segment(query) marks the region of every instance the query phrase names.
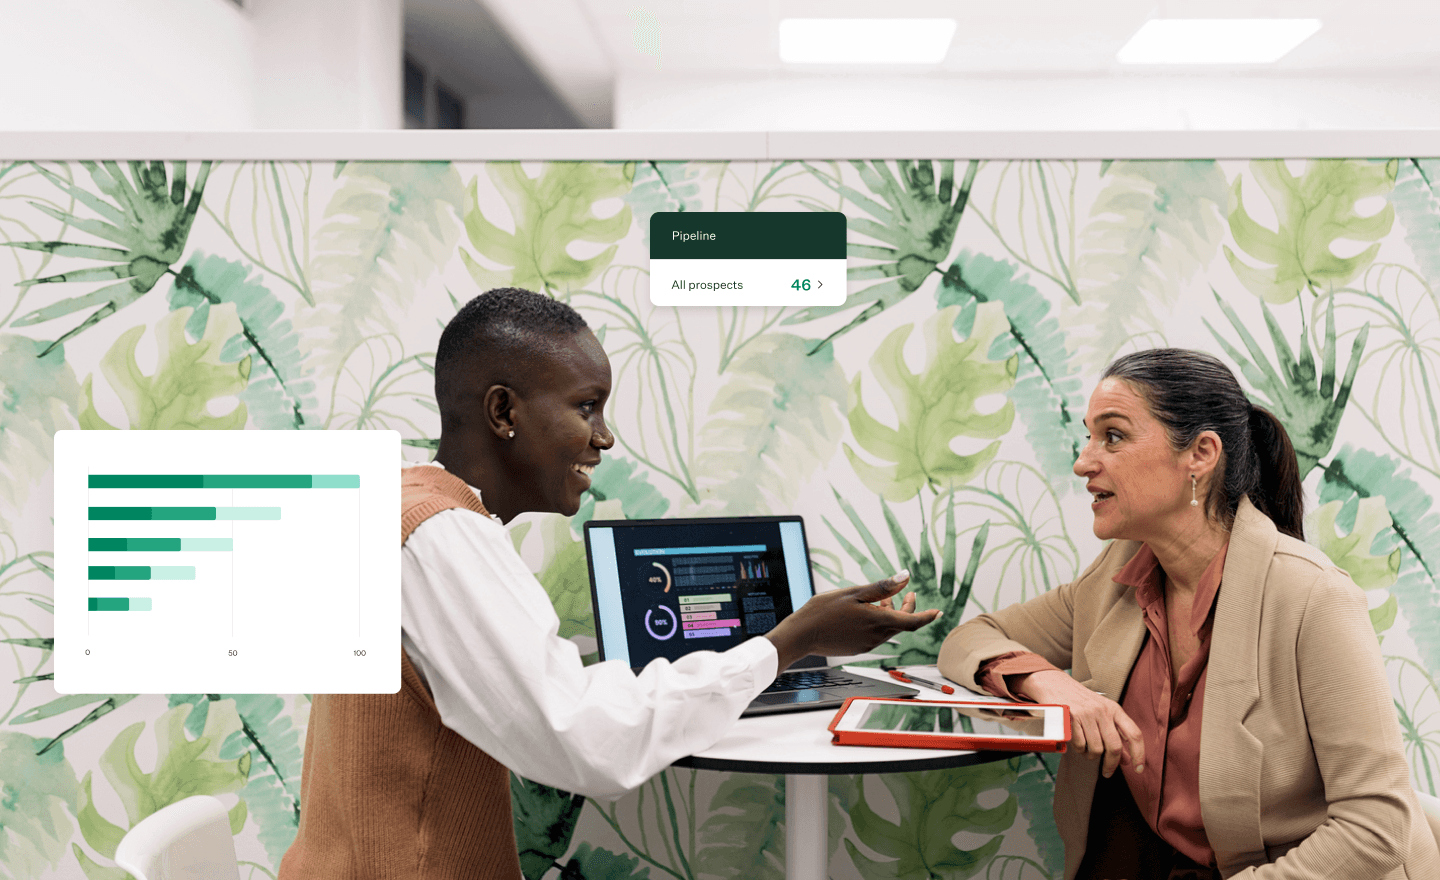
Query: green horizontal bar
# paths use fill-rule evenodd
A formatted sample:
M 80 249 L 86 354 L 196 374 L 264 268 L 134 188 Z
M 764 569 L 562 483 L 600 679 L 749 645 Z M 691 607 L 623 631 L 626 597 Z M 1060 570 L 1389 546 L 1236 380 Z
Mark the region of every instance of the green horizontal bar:
M 88 546 L 89 551 L 161 552 L 198 551 L 233 551 L 233 539 L 223 538 L 90 538 Z
M 684 595 L 678 596 L 678 600 L 682 605 L 693 603 L 728 602 L 732 599 L 730 594 L 726 593 L 724 594 Z
M 89 597 L 88 602 L 88 610 L 93 611 L 152 611 L 152 599 L 147 597 Z
M 202 480 L 205 488 L 240 489 L 310 488 L 312 484 L 311 475 L 203 475 Z
M 360 485 L 360 475 L 312 475 L 312 488 L 351 488 L 358 489 Z
M 150 580 L 152 576 L 151 568 L 147 566 L 89 566 L 89 580 Z
M 203 477 L 199 475 L 134 475 L 90 474 L 88 484 L 90 488 L 203 488 Z
M 260 489 L 295 488 L 359 488 L 359 475 L 320 475 L 298 474 L 263 475 L 239 474 L 197 475 L 91 474 L 89 478 L 89 488 L 123 488 L 146 489 L 180 488 Z
M 93 521 L 98 520 L 172 520 L 203 521 L 216 519 L 216 508 L 212 507 L 89 507 L 89 519 Z
M 179 551 L 181 547 L 181 539 L 175 538 L 90 538 L 88 550 L 93 551 Z
M 224 507 L 215 509 L 216 513 L 215 518 L 219 520 L 235 521 L 240 520 L 281 520 L 280 507 Z
M 151 509 L 147 507 L 128 507 L 124 508 L 112 507 L 93 507 L 89 507 L 89 519 L 93 521 L 100 520 L 151 520 Z
M 250 520 L 277 520 L 281 518 L 280 507 L 90 507 L 89 520 L 156 520 L 179 521 Z
M 150 568 L 152 580 L 195 580 L 195 566 L 153 566 Z

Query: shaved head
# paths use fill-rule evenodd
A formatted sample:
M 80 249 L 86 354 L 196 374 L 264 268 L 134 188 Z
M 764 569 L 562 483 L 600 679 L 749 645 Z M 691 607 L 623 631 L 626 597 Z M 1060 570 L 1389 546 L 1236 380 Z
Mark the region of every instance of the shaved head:
M 445 328 L 439 340 L 435 364 L 435 393 L 443 430 L 460 426 L 466 401 L 470 394 L 483 394 L 491 385 L 507 385 L 523 395 L 529 393 L 542 361 L 554 355 L 575 334 L 587 328 L 586 322 L 573 308 L 550 297 L 519 288 L 498 288 L 477 296 L 465 304 Z

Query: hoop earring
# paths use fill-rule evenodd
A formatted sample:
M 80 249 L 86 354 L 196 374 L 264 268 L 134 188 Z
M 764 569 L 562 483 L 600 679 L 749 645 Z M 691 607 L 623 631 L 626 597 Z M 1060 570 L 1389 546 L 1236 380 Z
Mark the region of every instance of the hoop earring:
M 1197 480 L 1195 475 L 1191 473 L 1192 487 L 1192 499 L 1190 503 L 1191 507 L 1198 507 L 1198 500 L 1196 496 L 1197 490 Z

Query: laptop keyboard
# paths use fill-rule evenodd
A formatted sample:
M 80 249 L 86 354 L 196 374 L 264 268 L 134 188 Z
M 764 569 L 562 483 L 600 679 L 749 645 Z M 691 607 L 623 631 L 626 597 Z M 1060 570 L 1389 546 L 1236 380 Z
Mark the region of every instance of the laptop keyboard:
M 805 670 L 783 673 L 778 676 L 775 682 L 766 689 L 762 694 L 770 694 L 832 687 L 865 684 L 864 680 L 843 674 L 831 669 L 819 669 L 817 670 Z

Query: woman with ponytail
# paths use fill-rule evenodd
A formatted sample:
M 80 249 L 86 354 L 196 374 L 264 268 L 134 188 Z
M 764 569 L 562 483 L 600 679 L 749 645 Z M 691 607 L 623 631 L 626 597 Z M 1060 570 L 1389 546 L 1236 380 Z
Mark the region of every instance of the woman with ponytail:
M 1065 880 L 1208 880 L 1215 878 L 1393 880 L 1440 877 L 1440 853 L 1411 788 L 1401 735 L 1363 592 L 1323 554 L 1303 542 L 1303 498 L 1296 455 L 1282 423 L 1249 400 L 1228 367 L 1210 355 L 1190 350 L 1158 349 L 1129 354 L 1109 365 L 1091 398 L 1085 420 L 1090 436 L 1073 468 L 1093 498 L 1094 533 L 1111 543 L 1077 579 L 1030 601 L 967 621 L 949 635 L 938 660 L 944 675 L 1003 696 L 1070 706 L 1073 736 L 1055 784 L 1055 819 L 1066 848 Z

